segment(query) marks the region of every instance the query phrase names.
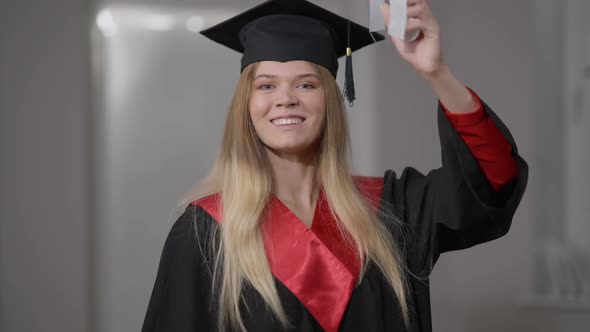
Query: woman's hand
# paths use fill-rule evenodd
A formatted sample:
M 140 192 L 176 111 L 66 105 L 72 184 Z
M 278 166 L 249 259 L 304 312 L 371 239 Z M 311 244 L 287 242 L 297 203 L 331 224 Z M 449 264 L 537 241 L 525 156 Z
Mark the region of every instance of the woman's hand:
M 390 36 L 401 57 L 415 68 L 415 69 L 424 79 L 429 79 L 438 74 L 445 66 L 443 62 L 441 44 L 440 31 L 439 26 L 429 7 L 427 0 L 408 0 L 407 16 L 408 18 L 406 28 L 407 31 L 413 31 L 420 30 L 421 32 L 415 41 L 403 41 L 395 37 Z M 386 24 L 389 24 L 390 10 L 389 5 L 382 3 L 381 8 Z

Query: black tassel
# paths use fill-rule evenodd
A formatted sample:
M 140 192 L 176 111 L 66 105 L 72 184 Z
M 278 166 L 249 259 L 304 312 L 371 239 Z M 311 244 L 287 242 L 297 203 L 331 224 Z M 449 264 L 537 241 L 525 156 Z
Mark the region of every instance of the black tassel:
M 352 59 L 352 53 L 350 48 L 351 47 L 347 48 L 347 52 L 345 70 L 345 80 L 344 85 L 345 87 L 344 92 L 345 96 L 350 104 L 350 106 L 353 106 L 353 101 L 356 99 L 355 94 L 354 80 L 353 76 Z

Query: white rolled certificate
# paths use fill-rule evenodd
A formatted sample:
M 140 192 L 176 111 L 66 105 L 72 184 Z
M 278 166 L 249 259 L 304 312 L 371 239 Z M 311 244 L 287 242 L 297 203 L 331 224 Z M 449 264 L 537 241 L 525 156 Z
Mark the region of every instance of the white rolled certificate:
M 389 0 L 390 12 L 390 16 L 388 24 L 388 34 L 404 41 L 412 41 L 416 39 L 420 32 L 419 30 L 411 31 L 406 31 L 407 17 L 407 0 Z M 370 31 L 378 31 L 385 30 L 385 24 L 380 7 L 384 0 L 370 0 Z

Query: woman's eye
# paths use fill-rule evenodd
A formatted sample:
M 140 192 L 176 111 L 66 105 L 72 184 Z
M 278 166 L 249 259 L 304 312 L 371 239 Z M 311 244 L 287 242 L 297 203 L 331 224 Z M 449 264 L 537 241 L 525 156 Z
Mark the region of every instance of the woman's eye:
M 305 89 L 312 89 L 316 87 L 313 84 L 309 83 L 303 83 L 298 85 L 298 87 Z M 273 85 L 271 84 L 263 84 L 258 86 L 258 89 L 263 90 L 268 90 L 273 88 Z

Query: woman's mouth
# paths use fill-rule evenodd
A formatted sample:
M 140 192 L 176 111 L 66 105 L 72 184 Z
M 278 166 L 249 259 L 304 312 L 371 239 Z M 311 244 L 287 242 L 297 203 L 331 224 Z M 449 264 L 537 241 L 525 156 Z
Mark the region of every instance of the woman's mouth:
M 272 120 L 271 123 L 277 127 L 284 129 L 300 127 L 303 123 L 305 119 L 298 117 L 293 117 L 289 118 L 281 118 Z

